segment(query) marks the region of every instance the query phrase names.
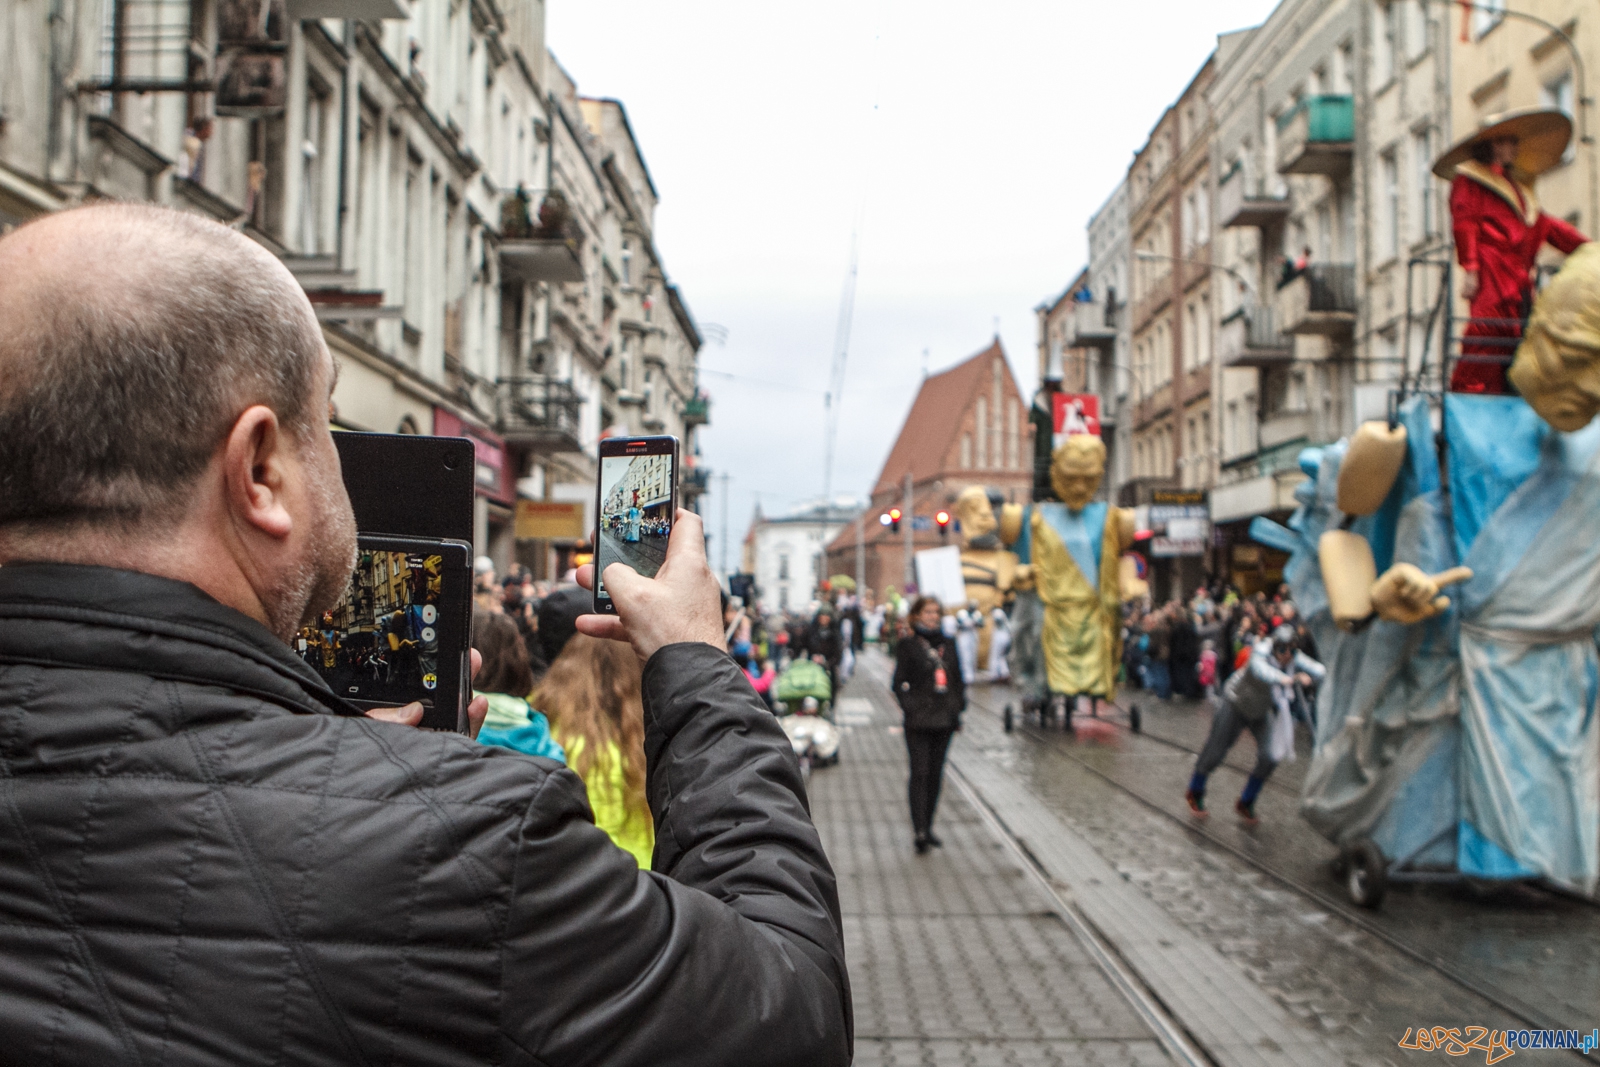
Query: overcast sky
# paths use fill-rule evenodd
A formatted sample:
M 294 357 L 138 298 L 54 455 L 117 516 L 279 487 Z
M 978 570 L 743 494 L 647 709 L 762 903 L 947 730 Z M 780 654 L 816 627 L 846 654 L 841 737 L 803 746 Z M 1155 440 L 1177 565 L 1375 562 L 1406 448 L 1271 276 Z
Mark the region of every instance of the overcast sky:
M 662 199 L 656 218 L 657 247 L 698 322 L 725 328 L 725 345 L 709 339 L 701 354 L 701 384 L 712 396 L 711 425 L 699 433 L 702 460 L 717 476 L 704 506 L 714 567 L 721 566 L 722 474 L 727 473 L 731 568 L 757 499 L 767 514 L 781 514 L 823 493 L 826 393 L 853 230 L 859 220 L 859 274 L 833 475 L 834 496 L 868 494 L 926 369 L 937 372 L 987 347 L 997 329 L 1026 396 L 1036 384 L 1035 306 L 1059 293 L 1086 259 L 1085 223 L 1124 175 L 1132 154 L 1214 47 L 1216 34 L 1261 22 L 1274 0 L 992 0 L 985 4 L 906 0 L 818 0 L 800 5 L 723 0 L 548 0 L 547 42 L 584 94 L 622 100 Z

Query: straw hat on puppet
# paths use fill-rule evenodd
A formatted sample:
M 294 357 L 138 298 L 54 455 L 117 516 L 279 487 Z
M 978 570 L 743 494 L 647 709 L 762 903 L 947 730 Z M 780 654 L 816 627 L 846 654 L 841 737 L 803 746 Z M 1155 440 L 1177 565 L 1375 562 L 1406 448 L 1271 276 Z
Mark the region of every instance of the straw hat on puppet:
M 1529 108 L 1505 112 L 1483 118 L 1478 130 L 1454 145 L 1436 161 L 1432 169 L 1434 174 L 1446 180 L 1453 178 L 1459 165 L 1472 159 L 1476 146 L 1511 136 L 1518 140 L 1518 151 L 1513 167 L 1520 179 L 1530 180 L 1559 164 L 1570 142 L 1573 129 L 1571 120 L 1563 111 L 1547 108 Z

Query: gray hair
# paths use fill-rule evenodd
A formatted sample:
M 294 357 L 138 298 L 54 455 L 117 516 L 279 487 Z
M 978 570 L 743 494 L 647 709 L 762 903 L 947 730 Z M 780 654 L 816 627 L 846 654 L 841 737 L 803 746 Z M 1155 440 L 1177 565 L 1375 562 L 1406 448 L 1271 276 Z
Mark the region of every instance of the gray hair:
M 99 204 L 30 223 L 9 236 L 10 241 L 56 219 L 82 227 L 59 244 L 53 236 L 38 271 L 0 271 L 0 318 L 11 319 L 0 332 L 0 524 L 47 530 L 93 523 L 133 526 L 176 519 L 191 488 L 243 409 L 258 402 L 272 408 L 287 431 L 301 437 L 320 417 L 310 395 L 322 342 L 315 320 L 293 300 L 303 299 L 285 271 L 274 268 L 265 251 L 242 235 L 198 216 L 140 204 Z

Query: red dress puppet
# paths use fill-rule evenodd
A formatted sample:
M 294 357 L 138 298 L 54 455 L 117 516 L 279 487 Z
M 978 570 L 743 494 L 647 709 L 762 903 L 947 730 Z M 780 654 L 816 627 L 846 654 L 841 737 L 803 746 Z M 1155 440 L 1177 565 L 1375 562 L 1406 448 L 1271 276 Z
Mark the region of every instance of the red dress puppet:
M 1588 240 L 1575 226 L 1541 212 L 1531 187 L 1509 176 L 1501 165 L 1468 161 L 1457 165 L 1449 198 L 1457 257 L 1464 271 L 1478 271 L 1478 289 L 1470 304 L 1470 321 L 1463 335 L 1462 354 L 1451 375 L 1451 392 L 1501 394 L 1508 392 L 1506 371 L 1512 360 L 1532 298 L 1532 272 L 1539 250 L 1546 242 L 1567 254 Z

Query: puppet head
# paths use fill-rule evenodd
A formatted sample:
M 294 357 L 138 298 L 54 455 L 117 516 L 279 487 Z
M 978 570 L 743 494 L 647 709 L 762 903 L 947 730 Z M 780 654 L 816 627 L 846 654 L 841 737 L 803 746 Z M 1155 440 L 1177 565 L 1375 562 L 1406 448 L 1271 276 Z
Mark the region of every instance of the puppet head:
M 1538 415 L 1558 431 L 1571 432 L 1584 428 L 1600 410 L 1600 245 L 1592 242 L 1579 247 L 1537 299 L 1508 377 Z
M 974 485 L 968 487 L 960 493 L 955 502 L 954 509 L 966 547 L 993 547 L 998 521 L 986 490 L 983 486 Z
M 1099 436 L 1084 434 L 1076 434 L 1069 437 L 1053 452 L 1050 471 L 1051 485 L 1062 502 L 1072 511 L 1080 511 L 1092 500 L 1103 479 L 1106 459 L 1106 447 Z

